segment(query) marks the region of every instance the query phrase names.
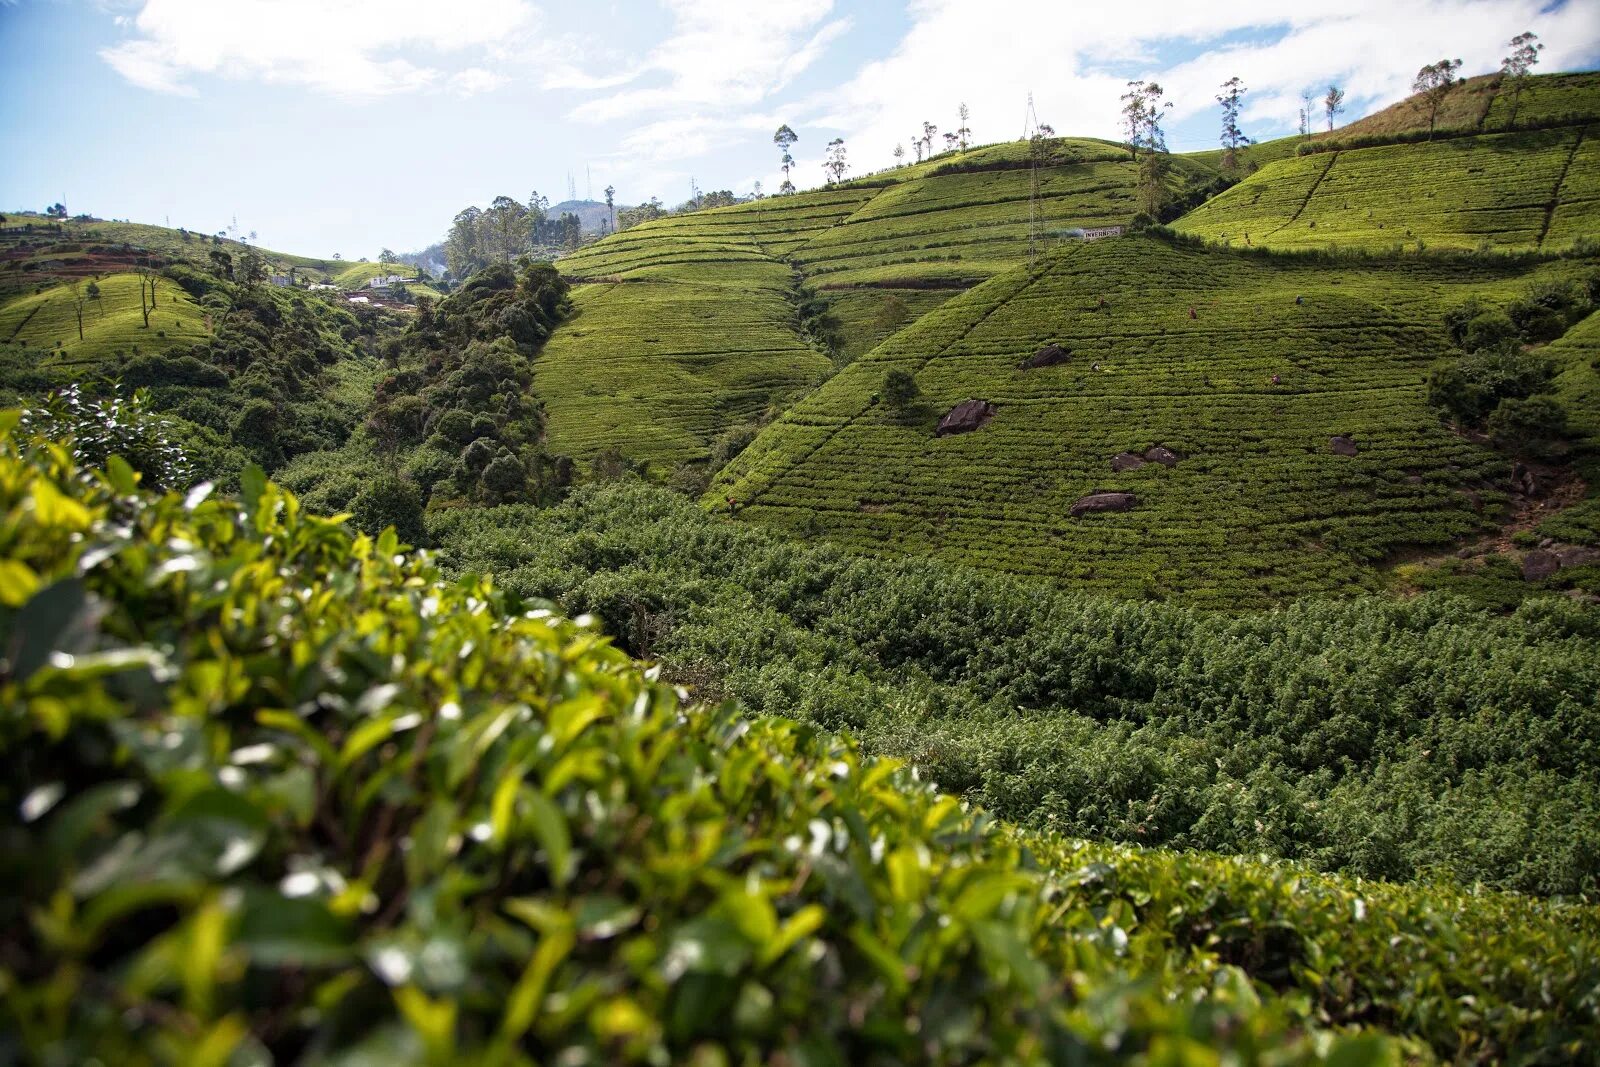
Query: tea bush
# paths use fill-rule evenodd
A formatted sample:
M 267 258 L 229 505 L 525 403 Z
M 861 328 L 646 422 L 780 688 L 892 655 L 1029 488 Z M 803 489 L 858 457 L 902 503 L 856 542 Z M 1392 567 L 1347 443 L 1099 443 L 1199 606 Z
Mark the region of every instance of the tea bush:
M 239 499 L 143 492 L 125 462 L 81 472 L 59 444 L 16 438 L 16 413 L 0 418 L 0 741 L 7 763 L 0 854 L 0 1054 L 50 1063 L 620 1063 L 1188 1062 L 1222 1053 L 1235 1062 L 1397 1063 L 1404 1048 L 1463 1060 L 1574 1057 L 1594 1030 L 1600 927 L 1593 910 L 1487 894 L 1342 882 L 1283 867 L 1020 836 L 918 781 L 916 773 L 804 725 L 692 707 L 590 631 L 473 578 L 444 582 L 428 559 L 305 513 L 291 495 L 247 471 Z
M 304 513 L 295 498 L 248 471 L 240 499 L 144 492 L 119 458 L 102 473 L 80 471 L 60 445 L 15 437 L 16 413 L 0 418 L 1 741 L 10 772 L 0 788 L 9 818 L 0 831 L 0 1051 L 42 1062 L 601 1063 L 1173 1062 L 1218 1050 L 1241 1062 L 1396 1063 L 1402 1047 L 1463 1059 L 1575 1056 L 1592 1029 L 1599 929 L 1593 909 L 1315 878 L 1289 868 L 1020 836 L 919 782 L 913 771 L 800 725 L 692 707 L 589 631 L 474 579 L 445 583 L 426 558 Z

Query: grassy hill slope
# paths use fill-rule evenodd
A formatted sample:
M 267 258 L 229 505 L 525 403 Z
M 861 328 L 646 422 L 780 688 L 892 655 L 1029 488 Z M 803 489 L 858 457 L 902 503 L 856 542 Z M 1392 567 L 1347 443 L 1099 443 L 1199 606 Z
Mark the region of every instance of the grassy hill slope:
M 1032 176 L 1027 145 L 1019 142 L 974 149 L 821 190 L 666 218 L 631 228 L 561 260 L 561 270 L 581 283 L 574 295 L 580 315 L 557 331 L 538 363 L 534 389 L 547 406 L 551 447 L 585 459 L 610 446 L 633 458 L 665 463 L 703 460 L 714 437 L 818 381 L 829 368 L 827 345 L 836 362 L 846 362 L 945 300 L 1028 259 Z M 1125 148 L 1108 142 L 1062 138 L 1052 141 L 1041 171 L 1035 228 L 1040 249 L 1062 243 L 1065 230 L 1125 223 L 1134 213 L 1134 167 Z M 1209 166 L 1178 157 L 1171 180 L 1175 193 L 1213 178 Z M 819 321 L 803 321 L 798 304 L 814 300 Z
M 1287 248 L 1338 246 L 1374 249 L 1470 248 L 1559 251 L 1600 234 L 1600 126 L 1582 126 L 1320 152 L 1274 162 L 1177 221 L 1176 229 L 1230 245 Z
M 1531 76 L 1515 104 L 1515 123 L 1520 127 L 1600 120 L 1600 72 L 1580 72 Z M 1488 132 L 1505 129 L 1513 118 L 1510 91 L 1502 92 L 1502 81 L 1498 73 L 1461 80 L 1442 100 L 1434 123 L 1438 132 Z M 1428 128 L 1428 114 L 1422 97 L 1414 96 L 1356 120 L 1329 134 L 1319 134 L 1318 139 L 1340 141 L 1353 138 L 1392 137 L 1424 133 Z
M 34 281 L 27 274 L 43 268 L 46 274 L 76 275 L 101 271 L 104 263 L 129 265 L 134 257 L 154 256 L 167 261 L 209 267 L 209 253 L 216 248 L 238 258 L 248 247 L 264 258 L 275 273 L 285 273 L 293 266 L 298 279 L 355 288 L 379 273 L 414 273 L 414 269 L 402 264 L 383 264 L 294 255 L 197 232 L 141 223 L 94 220 L 57 223 L 34 213 L 11 214 L 0 228 L 0 292 L 9 292 Z
M 800 534 L 822 534 L 859 547 L 919 552 L 1125 595 L 1172 596 L 1221 607 L 1360 586 L 1367 578 L 1362 566 L 1405 544 L 1444 542 L 1477 526 L 1475 506 L 1506 466 L 1501 458 L 1446 430 L 1423 400 L 1422 375 L 1445 350 L 1440 311 L 1472 295 L 1507 298 L 1536 278 L 1565 276 L 1584 268 L 1564 261 L 1530 269 L 1414 260 L 1339 268 L 1302 260 L 1199 251 L 1136 236 L 1054 253 L 1040 270 L 1016 269 L 935 310 L 850 366 L 769 428 L 726 470 L 708 499 L 736 498 L 742 517 Z M 935 438 L 938 418 L 968 399 L 993 402 L 993 418 L 974 432 Z M 1138 505 L 1126 513 L 1070 515 L 1076 501 L 1098 490 L 1133 492 Z M 899 408 L 879 396 L 889 371 L 914 375 L 922 396 Z M 1117 473 L 1110 464 L 1120 453 L 1144 454 L 1156 445 L 1177 453 L 1176 466 L 1153 462 Z M 1050 341 L 1071 349 L 1070 362 L 1029 370 L 1018 365 Z M 1334 436 L 1353 438 L 1358 455 L 1335 454 Z
M 116 352 L 132 352 L 141 347 L 153 351 L 202 343 L 209 335 L 205 312 L 181 286 L 162 280 L 157 291 L 157 308 L 151 313 L 148 329 L 140 307 L 140 277 L 131 271 L 104 276 L 95 283 L 101 292 L 97 299 L 84 299 L 82 340 L 78 334 L 78 319 L 73 290 L 67 285 L 58 285 L 0 303 L 0 343 L 47 350 L 51 362 L 67 366 L 99 362 Z
M 574 295 L 574 319 L 556 331 L 535 365 L 533 388 L 548 411 L 548 442 L 556 452 L 585 458 L 612 447 L 626 456 L 666 464 L 703 456 L 709 441 L 726 428 L 748 420 L 819 379 L 829 366 L 827 356 L 805 344 L 793 328 L 794 309 L 789 299 L 790 270 L 776 261 L 753 259 L 747 263 L 703 263 L 681 272 L 680 278 L 632 280 L 579 286 Z

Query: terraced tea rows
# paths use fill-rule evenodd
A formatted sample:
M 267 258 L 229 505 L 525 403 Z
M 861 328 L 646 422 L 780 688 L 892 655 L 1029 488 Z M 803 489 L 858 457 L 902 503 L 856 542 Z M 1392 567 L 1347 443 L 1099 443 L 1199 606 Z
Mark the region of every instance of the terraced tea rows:
M 788 298 L 790 271 L 776 261 L 757 259 L 747 263 L 707 263 L 696 268 L 694 280 L 646 278 L 578 286 L 574 293 L 575 316 L 551 337 L 535 366 L 534 390 L 546 406 L 548 442 L 556 452 L 587 458 L 607 448 L 661 465 L 702 457 L 710 441 L 722 430 L 746 420 L 820 378 L 830 364 L 826 356 L 803 343 L 792 327 L 793 309 Z
M 1560 251 L 1600 232 L 1600 128 L 1582 126 L 1318 153 L 1275 162 L 1183 217 L 1177 229 L 1230 245 L 1293 248 L 1336 246 L 1385 250 L 1394 246 L 1469 249 L 1487 245 L 1498 249 Z
M 1242 605 L 1369 582 L 1362 566 L 1405 544 L 1443 542 L 1477 527 L 1476 503 L 1495 501 L 1485 483 L 1503 473 L 1504 460 L 1447 431 L 1423 400 L 1421 380 L 1427 364 L 1445 351 L 1438 311 L 1473 294 L 1507 300 L 1536 276 L 1561 276 L 1582 268 L 1566 262 L 1520 272 L 1413 260 L 1349 270 L 1174 248 L 1151 239 L 1130 238 L 1058 252 L 1036 273 L 1021 267 L 945 304 L 850 366 L 760 435 L 713 486 L 708 501 L 734 496 L 740 516 L 802 535 L 821 534 L 862 547 L 918 552 L 1126 595 L 1174 596 L 1216 606 Z M 939 417 L 967 399 L 992 403 L 992 417 L 972 432 L 935 437 Z M 1084 497 L 1102 490 L 1131 493 L 1133 508 L 1123 513 L 1072 515 Z M 913 374 L 922 395 L 901 408 L 879 396 L 888 371 Z M 1066 362 L 1028 370 L 1018 365 L 1052 341 L 1071 352 Z M 1157 445 L 1175 453 L 1176 465 L 1142 459 Z
M 131 352 L 136 346 L 151 352 L 201 343 L 209 335 L 203 311 L 178 285 L 163 280 L 158 288 L 156 309 L 151 313 L 147 329 L 141 309 L 139 275 L 121 272 L 98 279 L 99 298 L 83 300 L 83 339 L 79 340 L 77 311 L 72 289 L 67 285 L 56 285 L 39 292 L 17 297 L 0 305 L 0 343 L 50 350 L 52 359 L 66 365 L 94 362 L 116 351 Z
M 655 220 L 612 236 L 561 260 L 562 271 L 581 282 L 574 296 L 581 315 L 558 331 L 540 358 L 534 387 L 546 406 L 551 447 L 583 459 L 609 447 L 659 465 L 703 458 L 715 435 L 821 377 L 829 359 L 801 339 L 788 297 L 799 282 L 818 289 L 838 326 L 839 355 L 847 361 L 963 289 L 1027 260 L 1032 175 L 1027 144 L 1013 143 L 978 149 L 829 189 Z M 1124 148 L 1107 142 L 1062 139 L 1052 142 L 1034 209 L 1043 245 L 1060 243 L 1068 229 L 1125 223 L 1134 212 L 1134 169 Z M 1173 188 L 1211 176 L 1205 165 L 1181 158 L 1174 165 Z

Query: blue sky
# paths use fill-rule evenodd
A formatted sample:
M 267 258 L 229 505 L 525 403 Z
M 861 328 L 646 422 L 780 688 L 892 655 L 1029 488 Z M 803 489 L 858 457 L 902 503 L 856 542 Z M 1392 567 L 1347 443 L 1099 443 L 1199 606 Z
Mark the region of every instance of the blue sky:
M 437 239 L 458 209 L 500 195 L 565 197 L 570 173 L 580 197 L 614 184 L 620 202 L 685 200 L 691 187 L 774 190 L 780 178 L 770 132 L 783 121 L 799 132 L 797 185 L 819 185 L 824 144 L 843 136 L 854 173 L 886 166 L 924 118 L 947 130 L 964 100 L 979 142 L 1019 137 L 1030 91 L 1041 119 L 1063 133 L 1115 137 L 1119 95 L 1127 78 L 1155 78 L 1169 90 L 1169 146 L 1179 151 L 1216 145 L 1215 86 L 1235 73 L 1249 86 L 1244 127 L 1259 140 L 1293 131 L 1300 89 L 1345 86 L 1349 120 L 1404 96 L 1416 67 L 1444 56 L 1463 58 L 1466 74 L 1495 69 L 1512 35 L 1531 28 L 1546 44 L 1540 70 L 1593 69 L 1600 61 L 1600 0 L 1308 0 L 1294 5 L 1254 0 L 1215 5 L 1149 0 L 1136 6 L 1059 0 L 784 0 L 677 0 L 579 3 L 519 0 L 0 0 L 0 210 L 35 209 L 62 198 L 72 211 L 215 231 L 233 222 L 273 249 L 319 255 L 372 256 L 382 247 L 411 250 Z

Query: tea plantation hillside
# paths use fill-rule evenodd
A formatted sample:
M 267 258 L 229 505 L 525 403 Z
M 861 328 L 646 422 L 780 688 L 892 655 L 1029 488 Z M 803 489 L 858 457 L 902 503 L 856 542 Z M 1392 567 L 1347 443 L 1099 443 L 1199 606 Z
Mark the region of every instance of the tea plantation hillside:
M 72 445 L 19 436 L 15 411 L 0 416 L 0 626 L 4 640 L 0 885 L 0 1055 L 46 1063 L 792 1063 L 1085 1063 L 1398 1064 L 1405 1058 L 1563 1062 L 1584 1056 L 1595 1033 L 1600 921 L 1593 906 L 1332 878 L 1262 861 L 1166 853 L 1022 834 L 928 787 L 911 769 L 804 726 L 696 707 L 585 628 L 509 597 L 483 578 L 446 582 L 427 560 L 304 512 L 293 497 L 249 471 L 238 498 L 141 491 L 134 468 L 115 457 L 100 471 L 76 467 Z
M 148 224 L 77 218 L 62 222 L 31 213 L 11 214 L 0 228 L 0 294 L 13 293 L 37 281 L 36 274 L 81 276 L 150 259 L 208 267 L 213 249 L 237 258 L 248 249 L 260 255 L 275 273 L 287 273 L 292 267 L 298 279 L 357 288 L 379 273 L 414 274 L 414 269 L 402 264 L 388 264 L 299 256 L 250 245 L 237 239 Z
M 740 517 L 800 535 L 822 534 L 864 548 L 918 552 L 1124 595 L 1172 597 L 1221 607 L 1358 587 L 1372 580 L 1364 567 L 1403 545 L 1445 543 L 1477 528 L 1508 466 L 1504 458 L 1449 431 L 1424 401 L 1423 374 L 1447 350 L 1441 310 L 1475 297 L 1505 304 L 1538 280 L 1590 279 L 1595 265 L 1574 259 L 1524 265 L 1430 259 L 1336 265 L 1307 258 L 1249 256 L 1136 236 L 1055 252 L 1037 271 L 1019 267 L 940 307 L 851 365 L 768 428 L 722 473 L 707 499 L 718 507 L 731 496 Z M 936 437 L 936 424 L 963 404 L 966 431 Z
M 1505 131 L 1509 125 L 1525 128 L 1600 121 L 1600 72 L 1590 72 L 1532 75 L 1514 101 L 1510 88 L 1497 73 L 1460 80 L 1442 98 L 1435 121 L 1436 132 L 1481 132 Z M 1427 106 L 1422 96 L 1415 96 L 1353 121 L 1333 132 L 1315 135 L 1315 141 L 1338 141 L 1425 136 L 1429 125 Z
M 1178 230 L 1234 246 L 1281 248 L 1339 247 L 1391 251 L 1434 249 L 1567 250 L 1600 234 L 1600 125 L 1586 125 L 1500 134 L 1446 137 L 1434 141 L 1320 151 L 1273 162 L 1177 221 Z
M 559 266 L 576 281 L 577 318 L 557 331 L 537 365 L 534 389 L 546 406 L 551 448 L 584 460 L 607 448 L 661 466 L 704 459 L 716 437 L 817 383 L 832 363 L 846 362 L 947 298 L 1028 259 L 1031 209 L 1040 248 L 1060 243 L 1070 230 L 1127 223 L 1134 213 L 1135 168 L 1125 147 L 1108 142 L 1061 138 L 1043 144 L 1035 199 L 1031 147 L 1021 142 L 979 148 L 813 192 L 674 216 L 642 224 L 565 257 Z M 1214 179 L 1212 167 L 1177 156 L 1168 182 L 1178 197 Z
M 0 303 L 0 344 L 45 351 L 49 363 L 63 367 L 93 365 L 119 351 L 130 352 L 141 346 L 152 352 L 202 343 L 210 336 L 206 313 L 190 294 L 175 284 L 159 284 L 156 305 L 147 322 L 142 310 L 149 304 L 141 299 L 141 278 L 133 272 L 108 274 L 97 279 L 79 279 L 76 290 L 71 284 L 59 284 Z M 86 287 L 93 280 L 94 292 Z

